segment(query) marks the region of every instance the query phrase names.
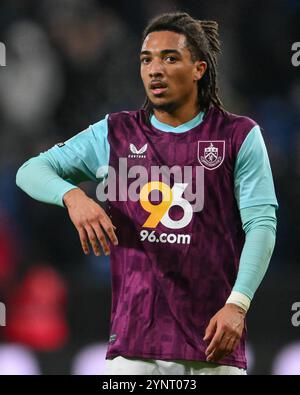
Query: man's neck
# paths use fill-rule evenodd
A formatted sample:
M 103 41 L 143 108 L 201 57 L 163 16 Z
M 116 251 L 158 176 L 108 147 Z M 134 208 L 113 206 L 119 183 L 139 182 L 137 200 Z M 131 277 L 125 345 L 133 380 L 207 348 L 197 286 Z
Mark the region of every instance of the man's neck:
M 198 106 L 196 107 L 195 105 L 195 108 L 182 108 L 178 109 L 173 112 L 167 112 L 162 110 L 154 109 L 154 114 L 157 120 L 163 123 L 167 124 L 171 126 L 176 127 L 189 121 L 196 117 L 199 114 L 200 110 Z

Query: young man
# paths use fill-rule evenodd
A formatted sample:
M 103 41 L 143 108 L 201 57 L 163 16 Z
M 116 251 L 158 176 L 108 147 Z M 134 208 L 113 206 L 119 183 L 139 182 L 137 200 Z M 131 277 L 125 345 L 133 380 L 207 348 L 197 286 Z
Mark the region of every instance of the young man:
M 275 242 L 277 202 L 268 157 L 259 127 L 253 120 L 226 112 L 222 107 L 217 91 L 217 58 L 220 48 L 216 22 L 197 21 L 184 12 L 159 16 L 145 29 L 141 51 L 141 75 L 147 96 L 144 108 L 137 111 L 114 113 L 65 142 L 26 162 L 18 171 L 17 184 L 33 198 L 66 207 L 70 217 L 78 231 L 84 252 L 89 253 L 89 242 L 96 255 L 100 255 L 100 245 L 110 257 L 112 284 L 111 330 L 107 356 L 107 374 L 246 374 L 244 319 L 252 298 L 267 269 Z M 108 175 L 108 213 L 76 186 L 79 182 L 88 179 L 98 181 Z M 97 196 L 104 196 L 106 191 L 102 185 Z

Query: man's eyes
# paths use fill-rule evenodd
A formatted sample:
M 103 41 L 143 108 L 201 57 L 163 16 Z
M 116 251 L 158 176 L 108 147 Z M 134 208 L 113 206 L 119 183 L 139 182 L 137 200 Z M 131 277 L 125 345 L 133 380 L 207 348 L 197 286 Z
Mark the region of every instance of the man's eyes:
M 146 57 L 144 57 L 140 59 L 141 63 L 146 64 L 150 62 L 150 58 Z
M 170 56 L 166 56 L 165 59 L 168 63 L 173 63 L 177 61 L 178 59 L 174 56 L 168 55 Z
M 166 56 L 162 59 L 168 63 L 174 63 L 179 59 L 175 56 L 172 55 L 168 55 Z M 149 57 L 144 57 L 140 59 L 140 60 L 142 64 L 147 64 L 151 62 L 151 58 Z

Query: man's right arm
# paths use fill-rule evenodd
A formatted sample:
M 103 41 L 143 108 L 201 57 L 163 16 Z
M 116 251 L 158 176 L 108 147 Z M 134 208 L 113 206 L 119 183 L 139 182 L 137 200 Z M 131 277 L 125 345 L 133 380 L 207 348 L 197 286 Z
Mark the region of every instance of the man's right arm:
M 69 191 L 77 186 L 82 181 L 90 180 L 97 181 L 97 170 L 102 166 L 107 166 L 109 159 L 109 145 L 107 139 L 107 116 L 106 118 L 73 137 L 64 143 L 56 145 L 47 151 L 42 153 L 38 156 L 30 159 L 21 166 L 17 173 L 16 180 L 17 185 L 29 195 L 35 199 L 44 202 L 59 205 L 63 207 L 63 196 Z
M 110 252 L 103 230 L 115 246 L 118 242 L 115 233 L 115 228 L 110 219 L 101 207 L 76 186 L 82 181 L 89 180 L 97 181 L 97 175 L 99 168 L 108 168 L 109 156 L 109 146 L 107 138 L 107 116 L 106 118 L 73 137 L 64 143 L 56 145 L 46 152 L 42 153 L 38 156 L 30 159 L 21 166 L 17 173 L 16 180 L 17 185 L 32 197 L 40 201 L 67 207 L 70 218 L 79 234 L 82 247 L 85 253 L 89 253 L 89 241 L 96 256 L 100 254 L 99 243 L 107 256 Z M 106 175 L 102 171 L 102 176 Z
M 53 162 L 50 154 L 48 153 L 43 153 L 36 157 L 30 159 L 21 166 L 18 171 L 16 177 L 16 184 L 31 197 L 42 202 L 59 205 L 63 207 L 63 196 L 69 191 L 76 188 L 77 182 L 73 180 L 74 184 L 69 180 L 63 179 L 60 169 Z

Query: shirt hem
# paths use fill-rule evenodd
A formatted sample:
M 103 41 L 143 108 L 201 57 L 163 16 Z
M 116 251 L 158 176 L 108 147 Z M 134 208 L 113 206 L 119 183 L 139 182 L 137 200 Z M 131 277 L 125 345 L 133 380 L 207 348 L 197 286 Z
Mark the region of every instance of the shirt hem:
M 174 361 L 182 361 L 207 362 L 205 357 L 201 357 L 201 356 L 197 359 L 188 359 L 182 356 L 166 355 L 147 353 L 143 352 L 143 354 L 123 352 L 107 352 L 106 359 L 112 359 L 118 356 L 126 357 L 130 358 L 153 359 L 159 360 Z M 231 366 L 247 370 L 247 365 L 246 361 L 242 360 L 229 360 L 227 359 L 220 362 L 213 362 L 213 363 L 224 366 Z

